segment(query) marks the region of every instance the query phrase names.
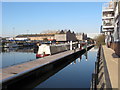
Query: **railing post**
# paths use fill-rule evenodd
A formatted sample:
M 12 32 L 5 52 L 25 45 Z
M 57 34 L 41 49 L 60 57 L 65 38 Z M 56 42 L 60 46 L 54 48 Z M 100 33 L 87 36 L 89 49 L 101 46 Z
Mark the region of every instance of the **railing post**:
M 95 84 L 94 87 L 95 85 L 94 90 L 97 90 L 97 74 L 94 74 L 95 82 Z
M 98 62 L 95 62 L 95 71 L 96 77 L 95 75 L 96 81 L 97 84 L 98 82 L 98 77 L 99 69 Z
M 99 69 L 100 58 L 101 52 L 101 46 L 100 46 L 98 51 L 97 58 L 97 59 L 95 63 L 95 73 L 92 74 L 92 90 L 97 90 L 98 81 Z

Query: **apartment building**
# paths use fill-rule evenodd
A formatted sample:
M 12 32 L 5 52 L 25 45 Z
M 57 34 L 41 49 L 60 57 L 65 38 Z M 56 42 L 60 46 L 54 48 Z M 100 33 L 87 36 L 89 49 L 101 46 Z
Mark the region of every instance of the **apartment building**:
M 110 1 L 112 2 L 106 3 L 103 5 L 102 14 L 102 32 L 105 33 L 106 37 L 105 39 L 106 45 L 114 50 L 116 54 L 120 56 L 120 1 L 118 0 L 119 1 L 115 0 Z
M 114 31 L 114 2 L 111 1 L 111 2 L 103 4 L 102 13 L 102 32 L 104 32 L 106 36 L 105 41 L 108 45 L 108 42 L 112 42 L 113 40 L 113 36 L 112 35 Z
M 114 33 L 113 31 L 114 42 L 116 42 L 120 41 L 120 1 L 118 2 L 114 2 Z
M 115 53 L 120 56 L 120 0 L 119 2 L 115 2 L 114 5 L 114 32 L 113 33 L 114 41 L 111 46 L 112 49 L 114 49 Z

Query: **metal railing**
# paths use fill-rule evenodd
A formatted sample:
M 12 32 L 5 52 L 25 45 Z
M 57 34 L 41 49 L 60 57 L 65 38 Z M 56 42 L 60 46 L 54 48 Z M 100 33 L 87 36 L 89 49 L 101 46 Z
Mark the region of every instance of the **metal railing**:
M 92 90 L 97 90 L 98 80 L 99 69 L 100 57 L 101 51 L 100 53 L 101 49 L 101 47 L 100 45 L 97 55 L 97 59 L 95 63 L 95 70 L 93 74 L 92 72 L 92 85 L 91 86 Z
M 97 59 L 95 63 L 95 70 L 93 74 L 92 72 L 92 76 L 91 89 L 93 90 L 97 90 L 98 89 L 98 85 L 101 85 L 102 90 L 104 88 L 109 88 L 107 89 L 111 90 L 112 86 L 111 88 L 111 83 L 109 77 L 108 70 L 107 69 L 106 62 L 103 50 L 102 46 L 100 46 L 97 54 Z M 103 68 L 104 72 L 104 80 L 103 81 L 104 87 L 100 84 L 98 76 L 99 76 L 100 71 L 99 67 L 100 67 L 101 60 L 102 60 L 104 69 Z

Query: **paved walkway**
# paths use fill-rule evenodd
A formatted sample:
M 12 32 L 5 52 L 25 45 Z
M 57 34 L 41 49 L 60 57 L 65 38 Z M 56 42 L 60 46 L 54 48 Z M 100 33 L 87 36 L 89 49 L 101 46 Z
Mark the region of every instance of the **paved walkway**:
M 120 78 L 117 77 L 120 76 L 120 71 L 118 76 L 118 70 L 120 70 L 120 65 L 118 68 L 118 64 L 120 64 L 120 59 L 111 48 L 107 48 L 106 46 L 103 46 L 103 49 L 106 62 L 108 70 L 109 76 L 111 82 L 112 88 L 116 88 L 120 87 L 120 83 L 118 86 L 118 81 L 120 81 Z
M 45 64 L 50 62 L 54 60 L 65 56 L 71 54 L 75 52 L 72 50 L 68 50 L 70 51 L 67 51 L 53 55 L 44 57 L 44 58 L 37 59 L 33 61 L 22 63 L 24 64 L 21 64 L 9 67 L 2 69 L 1 68 L 0 71 L 1 71 L 2 70 L 2 72 L 0 72 L 0 75 L 1 76 L 3 77 L 0 77 L 0 79 L 0 80 L 13 76 L 18 73 L 28 70 L 37 66 Z

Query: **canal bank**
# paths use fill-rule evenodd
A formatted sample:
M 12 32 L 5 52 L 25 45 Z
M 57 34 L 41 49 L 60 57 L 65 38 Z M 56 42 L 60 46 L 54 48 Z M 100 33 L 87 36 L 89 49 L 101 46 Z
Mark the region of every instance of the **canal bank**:
M 31 77 L 35 78 L 39 76 L 40 75 L 44 74 L 49 71 L 53 69 L 54 68 L 55 68 L 60 65 L 62 65 L 62 64 L 69 60 L 69 64 L 71 62 L 72 59 L 71 58 L 77 58 L 81 55 L 87 51 L 84 49 L 82 49 L 82 50 L 74 52 L 73 50 L 69 51 L 68 51 L 54 55 L 50 56 L 35 60 L 36 61 L 27 62 L 27 66 L 26 63 L 19 65 L 14 66 L 7 68 L 3 69 L 2 76 L 3 74 L 2 80 L 2 84 L 3 88 L 7 87 L 8 88 L 16 86 L 17 82 L 21 82 L 25 79 Z M 88 50 L 92 48 L 94 46 L 90 46 L 89 45 Z M 68 59 L 71 59 L 71 60 L 70 60 Z

